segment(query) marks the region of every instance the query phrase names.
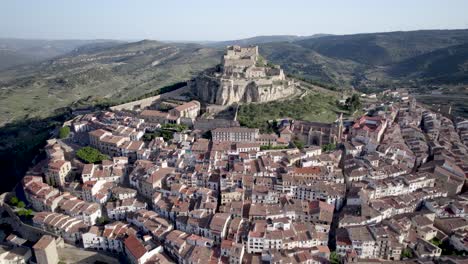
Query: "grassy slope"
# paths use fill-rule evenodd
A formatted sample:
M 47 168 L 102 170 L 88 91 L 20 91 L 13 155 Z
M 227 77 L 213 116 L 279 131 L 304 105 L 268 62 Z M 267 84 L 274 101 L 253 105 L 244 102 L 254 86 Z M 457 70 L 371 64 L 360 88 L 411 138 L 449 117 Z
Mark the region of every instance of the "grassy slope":
M 52 114 L 56 109 L 67 106 L 80 99 L 87 98 L 89 102 L 104 98 L 110 98 L 116 101 L 140 96 L 164 86 L 186 80 L 200 71 L 216 64 L 219 60 L 218 50 L 203 48 L 197 45 L 167 44 L 151 41 L 143 41 L 135 43 L 119 45 L 114 47 L 88 50 L 32 66 L 17 68 L 0 73 L 0 124 L 9 121 L 32 117 L 46 117 Z
M 117 44 L 117 41 L 101 40 L 45 40 L 23 39 L 16 39 L 0 38 L 0 70 L 2 70 L 15 66 L 28 63 L 32 63 L 60 56 L 72 51 L 75 49 L 84 45 L 107 43 L 112 43 Z
M 273 63 L 281 65 L 287 73 L 313 80 L 321 81 L 327 83 L 332 83 L 342 85 L 350 82 L 355 71 L 362 66 L 355 62 L 347 60 L 339 60 L 324 56 L 312 50 L 303 47 L 295 43 L 282 42 L 280 43 L 273 43 L 265 44 L 260 46 L 260 53 Z
M 301 98 L 296 98 L 265 103 L 240 105 L 238 113 L 238 121 L 243 125 L 250 127 L 254 127 L 266 129 L 268 120 L 283 118 L 292 118 L 302 120 L 320 122 L 332 122 L 336 120 L 340 112 L 346 113 L 335 104 L 338 96 L 333 93 L 327 93 L 311 91 L 309 93 Z

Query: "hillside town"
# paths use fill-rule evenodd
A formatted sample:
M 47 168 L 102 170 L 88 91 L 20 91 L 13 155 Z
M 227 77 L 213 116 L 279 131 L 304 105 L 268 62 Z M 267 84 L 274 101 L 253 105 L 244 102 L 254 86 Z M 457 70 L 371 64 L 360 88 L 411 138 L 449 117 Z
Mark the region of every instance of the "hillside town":
M 108 255 L 128 263 L 294 263 L 465 263 L 468 251 L 468 186 L 468 120 L 453 118 L 425 107 L 402 89 L 385 91 L 377 95 L 374 102 L 363 104 L 362 115 L 346 118 L 339 114 L 334 123 L 322 123 L 286 118 L 275 120 L 271 131 L 241 126 L 238 121 L 204 117 L 203 101 L 182 96 L 157 101 L 149 107 L 92 112 L 79 115 L 63 124 L 69 132 L 49 140 L 44 148 L 44 158 L 35 164 L 21 181 L 21 193 L 2 194 L 2 218 L 13 227 L 0 251 L 0 263 L 59 263 L 58 253 L 66 244 Z M 249 78 L 265 77 L 265 72 L 253 67 L 247 73 Z M 224 60 L 228 62 L 242 48 L 230 47 Z M 285 78 L 281 68 L 271 68 L 280 77 Z M 25 208 L 30 208 L 29 214 L 17 215 Z M 254 57 L 259 50 L 250 50 Z

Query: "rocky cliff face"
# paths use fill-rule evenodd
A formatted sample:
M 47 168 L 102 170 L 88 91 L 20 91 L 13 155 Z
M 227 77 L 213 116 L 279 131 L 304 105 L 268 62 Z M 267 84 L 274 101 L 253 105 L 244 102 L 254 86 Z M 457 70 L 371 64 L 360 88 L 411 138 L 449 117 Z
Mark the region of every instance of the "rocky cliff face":
M 252 46 L 246 48 L 242 48 L 238 46 L 228 46 L 225 54 L 222 60 L 222 65 L 204 72 L 196 78 L 189 82 L 189 86 L 196 95 L 203 101 L 210 104 L 227 105 L 235 103 L 265 102 L 275 100 L 289 96 L 296 92 L 295 84 L 291 81 L 286 80 L 283 70 L 278 66 L 270 65 L 258 54 L 258 47 Z
M 194 93 L 203 101 L 210 104 L 227 105 L 235 103 L 265 102 L 284 98 L 293 95 L 296 91 L 295 84 L 291 83 L 293 82 L 283 81 L 276 82 L 261 80 L 235 79 L 225 79 L 206 74 L 202 74 L 188 83 Z

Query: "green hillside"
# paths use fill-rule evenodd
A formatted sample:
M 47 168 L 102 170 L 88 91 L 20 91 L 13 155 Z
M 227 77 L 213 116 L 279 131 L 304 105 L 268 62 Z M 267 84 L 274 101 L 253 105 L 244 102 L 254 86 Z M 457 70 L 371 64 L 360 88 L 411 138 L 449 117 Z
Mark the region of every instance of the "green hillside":
M 16 119 L 34 117 L 46 117 L 53 113 L 56 109 L 67 106 L 81 99 L 91 102 L 105 98 L 117 101 L 137 97 L 165 86 L 178 82 L 187 80 L 199 72 L 218 63 L 220 54 L 214 49 L 210 49 L 194 44 L 169 44 L 153 41 L 142 41 L 134 43 L 124 44 L 110 47 L 100 45 L 89 47 L 85 47 L 67 55 L 51 60 L 23 67 L 14 68 L 7 71 L 0 72 L 0 124 Z
M 330 83 L 342 87 L 353 87 L 357 89 L 367 90 L 369 88 L 386 88 L 418 84 L 428 85 L 432 82 L 436 84 L 453 83 L 467 84 L 465 67 L 467 62 L 465 45 L 468 41 L 468 30 L 425 30 L 417 31 L 325 36 L 288 42 L 277 42 L 260 44 L 260 50 L 265 57 L 275 63 L 282 65 L 287 73 L 326 83 Z
M 459 45 L 444 48 L 408 59 L 391 67 L 388 71 L 389 75 L 395 78 L 415 79 L 419 79 L 424 82 L 436 84 L 449 84 L 468 83 L 468 44 Z
M 423 30 L 419 31 L 379 33 L 332 36 L 327 36 L 319 38 L 302 40 L 295 42 L 299 45 L 317 52 L 326 56 L 338 59 L 346 59 L 367 65 L 387 65 L 442 48 L 457 45 L 468 42 L 468 30 Z

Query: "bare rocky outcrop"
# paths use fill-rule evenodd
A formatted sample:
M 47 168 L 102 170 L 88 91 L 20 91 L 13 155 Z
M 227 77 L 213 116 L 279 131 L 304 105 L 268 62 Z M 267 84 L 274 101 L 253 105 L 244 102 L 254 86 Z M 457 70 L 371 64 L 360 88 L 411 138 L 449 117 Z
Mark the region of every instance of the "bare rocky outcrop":
M 209 104 L 228 105 L 236 103 L 265 102 L 275 100 L 293 95 L 296 91 L 296 85 L 292 80 L 287 80 L 282 69 L 278 66 L 268 64 L 258 53 L 258 46 L 243 48 L 236 46 L 229 46 L 223 58 L 221 65 L 213 69 L 207 70 L 194 79 L 189 82 L 189 86 L 192 90 L 200 99 Z

